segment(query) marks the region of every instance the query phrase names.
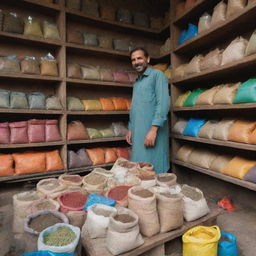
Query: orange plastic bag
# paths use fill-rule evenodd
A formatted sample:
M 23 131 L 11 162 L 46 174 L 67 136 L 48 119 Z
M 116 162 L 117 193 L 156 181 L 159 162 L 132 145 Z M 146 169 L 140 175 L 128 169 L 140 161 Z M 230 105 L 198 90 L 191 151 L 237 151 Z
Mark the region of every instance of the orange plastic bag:
M 0 176 L 10 176 L 14 175 L 13 160 L 13 158 L 11 154 L 2 154 L 4 155 L 0 155 Z
M 63 170 L 64 168 L 61 157 L 60 158 L 59 150 L 53 150 L 55 151 L 46 152 L 46 171 L 50 171 Z
M 133 101 L 130 99 L 124 99 L 126 103 L 127 108 L 129 111 L 131 107 L 131 103 Z
M 86 152 L 88 155 L 94 166 L 95 165 L 100 165 L 105 163 L 105 151 L 101 148 L 94 148 L 90 149 L 86 149 Z
M 249 136 L 249 143 L 252 144 L 256 144 L 256 130 L 255 128 Z
M 113 105 L 114 103 L 115 110 L 127 110 L 127 106 L 125 101 L 124 99 L 120 99 L 114 98 L 113 100 L 112 98 Z
M 190 9 L 195 5 L 196 1 L 197 0 L 186 0 L 185 5 L 185 9 L 187 9 L 185 10 Z
M 112 148 L 107 148 L 103 149 L 105 150 L 105 161 L 106 165 L 108 163 L 113 163 L 117 160 L 117 156 L 116 151 Z
M 114 104 L 113 103 L 111 99 L 105 98 L 100 98 L 100 102 L 102 106 L 102 110 L 107 111 L 111 111 L 115 110 Z
M 15 162 L 15 175 L 18 175 L 32 173 L 42 172 L 46 171 L 46 157 L 44 152 L 27 152 L 23 153 L 18 153 L 12 154 L 13 158 Z
M 116 148 L 114 149 L 116 149 L 116 153 L 119 159 L 119 157 L 121 157 L 127 159 L 128 161 L 130 157 L 130 153 L 128 148 L 124 148 L 118 147 Z
M 78 140 L 89 139 L 89 136 L 87 131 L 85 127 L 81 121 L 72 121 L 72 122 L 68 124 L 67 131 L 67 139 L 70 140 Z

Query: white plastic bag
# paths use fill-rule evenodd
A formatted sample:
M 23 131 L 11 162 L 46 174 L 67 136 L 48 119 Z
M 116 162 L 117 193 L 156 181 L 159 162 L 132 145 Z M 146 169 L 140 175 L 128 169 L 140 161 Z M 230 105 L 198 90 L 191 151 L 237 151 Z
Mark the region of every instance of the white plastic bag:
M 209 29 L 211 24 L 211 15 L 210 15 L 206 12 L 200 17 L 198 25 L 198 33 L 200 33 L 204 31 Z

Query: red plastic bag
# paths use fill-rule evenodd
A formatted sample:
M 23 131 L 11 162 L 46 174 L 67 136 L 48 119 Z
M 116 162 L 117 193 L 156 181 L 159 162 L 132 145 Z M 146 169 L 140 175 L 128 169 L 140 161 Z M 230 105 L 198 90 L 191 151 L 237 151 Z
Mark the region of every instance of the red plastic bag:
M 10 130 L 10 142 L 13 143 L 28 143 L 28 137 L 27 128 L 28 124 L 27 121 L 22 121 L 20 122 L 13 122 L 9 124 Z
M 58 120 L 46 120 L 45 129 L 45 141 L 49 142 L 52 141 L 57 141 L 61 140 L 61 137 L 58 125 Z
M 229 211 L 234 211 L 235 209 L 235 207 L 231 200 L 227 197 L 226 197 L 222 198 L 222 199 L 218 201 L 218 206 L 225 209 Z
M 0 123 L 0 143 L 2 144 L 6 144 L 10 142 L 10 136 L 9 123 L 7 122 L 3 123 Z
M 33 119 L 28 121 L 28 138 L 30 143 L 41 142 L 45 142 L 45 120 L 39 120 Z

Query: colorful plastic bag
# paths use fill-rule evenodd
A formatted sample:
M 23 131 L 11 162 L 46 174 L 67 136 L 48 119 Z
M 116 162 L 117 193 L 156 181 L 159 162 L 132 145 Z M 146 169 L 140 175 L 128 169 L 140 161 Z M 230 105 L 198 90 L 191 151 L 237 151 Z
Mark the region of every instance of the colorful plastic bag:
M 76 256 L 75 254 L 65 253 L 60 253 L 49 251 L 35 251 L 33 252 L 27 253 L 20 255 L 23 256 Z
M 203 125 L 205 124 L 207 120 L 205 119 L 191 118 L 188 122 L 185 128 L 184 127 L 183 135 L 196 137 L 198 134 L 198 133 Z
M 243 103 L 256 102 L 256 78 L 252 78 L 243 83 L 242 84 L 238 89 L 233 101 L 234 104 Z
M 218 244 L 218 256 L 238 256 L 237 240 L 235 236 L 234 235 L 229 233 L 221 232 L 221 236 L 220 240 Z
M 188 95 L 184 103 L 184 106 L 187 107 L 193 106 L 195 105 L 198 98 L 200 94 L 204 92 L 205 90 L 206 89 L 202 89 L 198 88 L 198 89 L 193 90 L 191 94 Z
M 90 196 L 89 196 L 84 208 L 82 209 L 87 210 L 89 206 L 96 204 L 101 204 L 109 206 L 115 206 L 116 203 L 115 200 L 114 200 L 110 198 L 104 197 L 104 196 L 93 193 L 91 193 Z

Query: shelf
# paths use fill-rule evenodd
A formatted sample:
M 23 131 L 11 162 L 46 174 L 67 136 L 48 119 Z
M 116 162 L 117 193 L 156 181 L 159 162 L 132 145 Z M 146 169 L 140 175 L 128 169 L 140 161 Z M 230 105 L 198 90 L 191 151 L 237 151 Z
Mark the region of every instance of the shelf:
M 69 145 L 76 144 L 88 144 L 101 142 L 105 142 L 120 141 L 125 141 L 125 137 L 110 137 L 108 138 L 103 138 L 95 139 L 81 140 L 77 140 L 67 141 L 68 146 Z
M 72 115 L 128 115 L 129 113 L 129 111 L 68 111 L 67 114 Z
M 220 1 L 218 0 L 210 0 L 212 1 L 204 0 L 197 0 L 196 4 L 190 9 L 187 10 L 178 17 L 174 19 L 173 24 L 178 25 L 184 25 L 189 22 L 191 22 L 191 20 L 195 18 L 199 18 L 204 11 L 211 9 Z
M 59 146 L 64 145 L 64 142 L 62 141 L 56 141 L 54 142 L 49 142 L 33 143 L 17 144 L 0 144 L 0 149 L 4 149 L 17 148 L 23 148 L 38 147 L 55 146 Z
M 209 139 L 203 138 L 186 136 L 182 135 L 172 135 L 173 138 L 182 140 L 195 142 L 208 144 L 221 146 L 235 148 L 241 149 L 248 150 L 256 151 L 256 145 L 251 144 L 241 143 L 229 141 L 225 141 L 213 139 Z
M 37 0 L 23 0 L 23 2 L 31 4 L 36 6 L 37 7 L 41 7 L 49 9 L 52 9 L 58 11 L 60 10 L 60 6 L 56 4 L 50 3 L 46 3 L 42 0 L 41 1 Z
M 62 78 L 58 77 L 50 76 L 34 75 L 25 74 L 21 73 L 3 73 L 0 72 L 0 78 L 9 78 L 18 79 L 31 80 L 35 80 L 52 81 L 62 81 Z
M 71 9 L 66 8 L 66 12 L 68 16 L 74 19 L 82 21 L 87 21 L 85 22 L 90 23 L 93 25 L 100 25 L 104 27 L 109 27 L 107 28 L 113 29 L 113 26 L 117 29 L 124 31 L 124 29 L 140 33 L 151 35 L 157 35 L 163 33 L 169 26 L 169 24 L 165 24 L 160 30 L 149 28 L 140 27 L 132 24 L 128 24 L 117 21 L 114 21 L 106 20 L 96 17 L 86 15 L 79 11 L 69 10 Z
M 113 165 L 113 163 L 109 163 L 107 164 L 97 165 L 87 166 L 89 167 L 84 167 L 69 169 L 68 173 L 69 173 L 72 174 L 70 173 L 74 174 L 85 173 L 83 172 L 87 173 L 91 171 L 95 168 L 105 168 L 112 167 Z
M 183 78 L 176 79 L 172 79 L 172 83 L 176 85 L 187 83 L 187 84 L 210 80 L 211 79 L 218 79 L 233 76 L 237 74 L 237 75 L 241 75 L 243 71 L 247 71 L 249 69 L 255 68 L 256 64 L 256 54 L 252 54 L 254 55 L 246 56 L 240 60 L 232 62 L 222 66 L 203 71 L 202 72 L 190 75 Z
M 223 38 L 228 39 L 226 35 L 231 35 L 233 38 L 241 33 L 237 28 L 240 27 L 246 27 L 248 30 L 248 26 L 254 18 L 256 14 L 256 3 L 251 5 L 247 6 L 239 13 L 226 20 L 226 21 L 206 31 L 201 33 L 197 36 L 188 41 L 174 49 L 174 54 L 188 54 L 192 55 L 194 53 L 198 53 L 202 48 L 207 47 L 212 48 L 214 43 L 221 41 L 223 41 Z
M 28 109 L 0 109 L 0 113 L 10 113 L 21 114 L 19 113 L 24 114 L 42 114 L 49 115 L 54 114 L 58 115 L 63 114 L 63 111 L 59 110 L 44 110 Z
M 175 112 L 190 111 L 196 111 L 213 110 L 221 110 L 230 109 L 228 110 L 235 109 L 255 109 L 256 107 L 256 103 L 245 103 L 241 104 L 226 104 L 208 105 L 198 105 L 191 107 L 173 107 L 173 111 Z
M 131 87 L 132 89 L 133 85 L 132 84 L 126 83 L 109 82 L 103 81 L 87 80 L 79 79 L 67 78 L 66 81 L 67 82 L 70 84 L 84 84 L 88 85 L 105 86 L 122 87 Z
M 246 188 L 251 190 L 256 191 L 256 184 L 236 178 L 231 177 L 221 173 L 215 172 L 211 170 L 207 169 L 192 165 L 192 164 L 182 162 L 177 160 L 173 160 L 173 163 L 177 165 L 183 166 L 198 172 L 203 173 L 216 178 L 232 183 Z

